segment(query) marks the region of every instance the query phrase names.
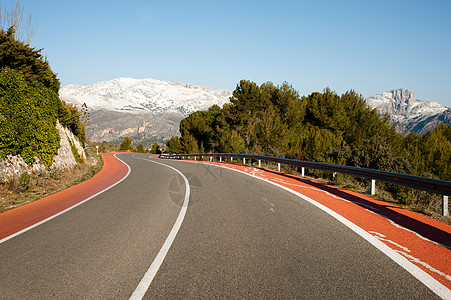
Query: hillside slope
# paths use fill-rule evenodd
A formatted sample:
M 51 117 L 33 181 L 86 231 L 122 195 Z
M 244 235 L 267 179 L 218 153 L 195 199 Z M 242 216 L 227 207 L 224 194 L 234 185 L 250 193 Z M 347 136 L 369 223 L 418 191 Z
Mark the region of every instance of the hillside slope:
M 156 141 L 161 142 L 173 136 L 179 135 L 179 124 L 181 120 L 193 112 L 206 109 L 215 104 L 221 106 L 229 101 L 231 94 L 228 90 L 214 90 L 210 88 L 190 84 L 174 83 L 149 78 L 147 79 L 117 78 L 112 80 L 93 84 L 88 86 L 69 85 L 61 89 L 59 93 L 61 98 L 80 107 L 84 102 L 88 106 L 91 122 L 87 129 L 88 139 L 95 141 L 111 141 L 116 142 L 127 136 L 132 138 L 136 142 L 149 146 Z
M 415 94 L 412 90 L 404 89 L 397 89 L 391 91 L 385 92 L 366 98 L 366 102 L 370 107 L 375 108 L 381 113 L 388 113 L 396 125 L 397 131 L 405 135 L 411 132 L 415 132 L 419 134 L 424 134 L 438 126 L 441 122 L 447 125 L 451 125 L 450 109 L 436 102 L 423 101 L 416 99 Z

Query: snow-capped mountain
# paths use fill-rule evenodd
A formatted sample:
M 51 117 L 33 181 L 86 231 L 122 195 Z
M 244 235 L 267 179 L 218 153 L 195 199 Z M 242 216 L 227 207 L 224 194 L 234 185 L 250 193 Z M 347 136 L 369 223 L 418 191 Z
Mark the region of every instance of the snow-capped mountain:
M 443 121 L 448 126 L 449 119 L 448 115 L 451 113 L 451 109 L 448 108 L 436 102 L 423 101 L 416 99 L 415 94 L 412 90 L 402 88 L 382 93 L 366 98 L 366 102 L 370 107 L 375 108 L 381 113 L 388 113 L 391 117 L 396 126 L 398 131 L 404 134 L 407 134 L 412 131 L 422 134 L 434 128 Z M 429 124 L 428 120 L 434 123 Z
M 85 102 L 90 115 L 90 122 L 87 127 L 87 135 L 88 139 L 96 142 L 109 141 L 120 143 L 124 137 L 132 138 L 135 144 L 141 143 L 145 146 L 149 146 L 156 141 L 161 143 L 173 136 L 179 135 L 179 124 L 182 119 L 194 112 L 200 110 L 205 110 L 215 104 L 221 107 L 228 102 L 232 94 L 226 90 L 214 90 L 210 88 L 195 85 L 149 79 L 116 78 L 112 80 L 93 84 L 88 86 L 70 85 L 63 87 L 59 92 L 61 99 L 79 107 Z
M 60 95 L 63 100 L 79 105 L 85 103 L 92 109 L 99 109 L 119 111 L 125 111 L 133 113 L 140 113 L 147 112 L 160 113 L 170 111 L 181 113 L 186 116 L 193 112 L 200 110 L 204 110 L 215 104 L 221 106 L 229 101 L 231 94 L 228 90 L 214 90 L 210 88 L 176 82 L 174 83 L 152 79 L 117 78 L 112 80 L 93 84 L 88 86 L 68 85 L 60 90 Z

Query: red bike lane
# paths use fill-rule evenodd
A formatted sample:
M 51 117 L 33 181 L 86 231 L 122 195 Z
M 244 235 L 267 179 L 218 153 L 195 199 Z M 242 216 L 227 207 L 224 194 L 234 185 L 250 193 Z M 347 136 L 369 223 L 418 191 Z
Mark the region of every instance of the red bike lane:
M 359 227 L 421 269 L 447 288 L 451 295 L 451 226 L 387 202 L 382 201 L 354 192 L 299 177 L 261 168 L 235 164 L 211 162 L 204 162 L 236 170 L 274 183 L 299 193 L 332 210 Z
M 128 166 L 123 163 L 113 155 L 116 153 L 107 153 L 102 155 L 104 164 L 100 172 L 90 179 L 77 185 L 43 198 L 2 213 L 0 215 L 0 242 L 12 235 L 13 235 L 51 217 L 84 201 L 102 191 L 110 187 L 124 178 L 128 175 L 129 170 Z

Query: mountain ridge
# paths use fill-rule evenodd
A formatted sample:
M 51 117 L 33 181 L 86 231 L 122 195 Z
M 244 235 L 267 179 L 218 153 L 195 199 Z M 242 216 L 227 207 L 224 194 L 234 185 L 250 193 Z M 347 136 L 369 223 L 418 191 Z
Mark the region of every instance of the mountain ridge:
M 451 109 L 444 106 L 437 102 L 422 101 L 416 98 L 413 90 L 400 88 L 393 90 L 380 93 L 369 97 L 365 99 L 367 105 L 378 110 L 381 114 L 388 113 L 396 127 L 396 130 L 404 135 L 414 132 L 422 135 L 433 129 L 441 123 L 443 123 L 448 126 L 451 124 Z
M 179 124 L 181 120 L 197 110 L 205 110 L 215 104 L 221 106 L 228 102 L 232 93 L 222 89 L 215 90 L 211 88 L 187 83 L 163 81 L 151 78 L 139 79 L 119 77 L 108 81 L 104 81 L 85 86 L 79 85 L 68 85 L 60 89 L 60 97 L 65 101 L 80 107 L 84 102 L 88 106 L 91 122 L 87 128 L 88 139 L 98 142 L 105 141 L 116 143 L 127 136 L 133 139 L 133 141 L 148 146 L 155 142 L 161 143 L 173 136 L 179 136 Z
M 111 80 L 92 84 L 87 86 L 75 85 L 70 85 L 63 87 L 60 91 L 60 96 L 67 101 L 79 105 L 85 103 L 93 109 L 105 109 L 119 111 L 125 111 L 133 113 L 140 113 L 148 111 L 156 113 L 167 111 L 176 111 L 186 116 L 193 112 L 207 108 L 215 104 L 222 105 L 227 102 L 231 94 L 229 91 L 221 89 L 217 90 L 192 84 L 187 84 L 176 82 L 163 81 L 151 78 L 141 79 L 126 78 L 121 77 Z

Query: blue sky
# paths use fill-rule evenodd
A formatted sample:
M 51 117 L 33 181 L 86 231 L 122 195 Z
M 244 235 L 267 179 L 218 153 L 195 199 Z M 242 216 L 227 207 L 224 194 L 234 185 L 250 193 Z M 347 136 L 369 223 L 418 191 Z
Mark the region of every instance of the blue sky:
M 340 94 L 352 88 L 365 97 L 397 88 L 413 89 L 418 99 L 438 102 L 451 108 L 451 1 L 445 0 L 406 1 L 396 0 L 287 1 L 205 0 L 201 1 L 87 0 L 68 1 L 54 0 L 20 0 L 26 15 L 32 15 L 38 27 L 32 46 L 42 49 L 64 86 L 68 84 L 86 85 L 119 77 L 148 78 L 197 84 L 217 89 L 224 88 L 233 91 L 240 79 L 248 79 L 259 84 L 269 81 L 278 84 L 288 81 L 302 96 L 328 87 Z M 2 7 L 11 6 L 16 0 L 0 0 Z

